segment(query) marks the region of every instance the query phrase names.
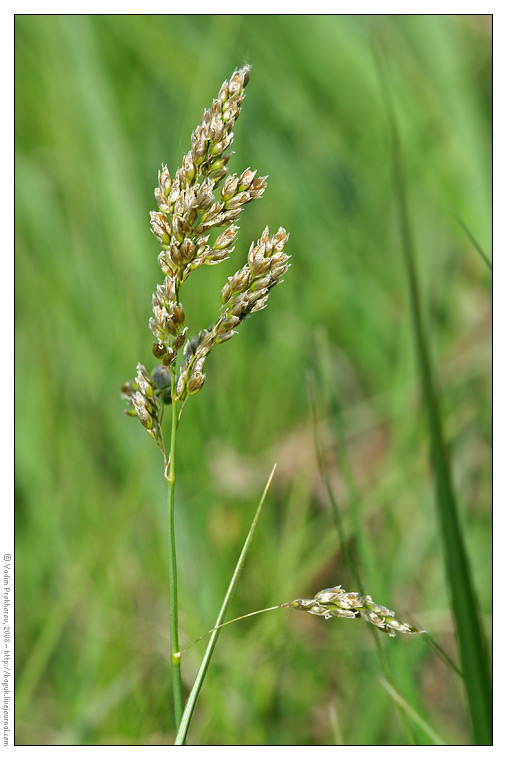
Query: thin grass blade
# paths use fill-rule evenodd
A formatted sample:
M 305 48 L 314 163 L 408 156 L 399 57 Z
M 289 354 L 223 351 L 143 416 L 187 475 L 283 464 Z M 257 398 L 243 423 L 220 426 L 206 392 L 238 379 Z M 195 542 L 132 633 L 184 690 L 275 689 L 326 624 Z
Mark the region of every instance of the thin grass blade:
M 453 213 L 461 227 L 467 236 L 477 252 L 483 260 L 492 273 L 492 264 L 490 260 L 478 242 L 472 234 L 468 227 L 458 214 L 454 210 Z
M 216 629 L 212 634 L 195 680 L 184 709 L 182 718 L 174 744 L 179 746 L 184 744 L 199 694 L 219 635 L 221 631 L 219 627 L 224 621 L 229 603 L 237 586 L 244 563 L 253 538 L 260 514 L 276 468 L 275 464 L 269 477 L 259 503 L 233 574 L 215 625 Z
M 308 376 L 309 403 L 311 408 L 314 431 L 315 448 L 320 475 L 326 488 L 333 518 L 338 534 L 339 545 L 349 571 L 356 582 L 360 591 L 364 593 L 362 578 L 356 558 L 350 552 L 344 530 L 343 522 L 338 505 L 333 492 L 322 449 L 322 445 L 319 434 L 316 396 L 311 376 Z M 339 444 L 340 464 L 346 476 L 349 499 L 355 515 L 354 526 L 362 566 L 369 565 L 368 557 L 359 517 L 359 496 L 354 482 L 345 442 L 342 436 Z M 394 687 L 394 680 L 390 664 L 379 637 L 379 633 L 372 627 L 368 628 L 373 639 L 378 658 L 386 680 Z M 403 706 L 398 702 L 394 702 L 409 745 L 416 745 L 416 740 Z M 335 400 L 338 414 L 342 411 Z M 370 576 L 375 577 L 373 571 Z
M 427 735 L 435 745 L 443 746 L 446 744 L 441 738 L 418 713 L 396 690 L 388 681 L 383 678 L 380 678 L 380 682 L 383 687 L 392 698 L 398 706 L 402 708 L 412 719 Z
M 415 246 L 412 233 L 398 129 L 385 69 L 385 57 L 382 50 L 378 54 L 379 69 L 390 132 L 394 181 L 394 189 L 397 195 L 399 220 L 404 264 L 406 269 L 413 329 L 413 336 L 430 438 L 431 461 L 436 484 L 436 503 L 445 560 L 447 580 L 449 586 L 467 698 L 473 738 L 476 745 L 490 745 L 492 741 L 492 694 L 489 663 L 482 629 L 479 620 L 477 598 L 473 588 L 470 566 L 462 534 L 444 434 L 441 411 L 426 333 L 424 328 L 420 297 L 420 289 L 416 266 Z

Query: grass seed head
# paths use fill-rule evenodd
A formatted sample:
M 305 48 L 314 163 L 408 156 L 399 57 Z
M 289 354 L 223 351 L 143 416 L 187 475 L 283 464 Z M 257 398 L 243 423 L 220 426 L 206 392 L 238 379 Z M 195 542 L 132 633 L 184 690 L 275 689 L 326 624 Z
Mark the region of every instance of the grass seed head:
M 155 340 L 152 345 L 152 353 L 161 363 L 160 367 L 175 378 L 175 392 L 172 401 L 183 401 L 203 388 L 205 377 L 203 366 L 206 358 L 214 346 L 227 341 L 236 334 L 235 328 L 250 314 L 266 307 L 269 293 L 287 270 L 289 257 L 283 251 L 289 235 L 282 227 L 271 237 L 267 226 L 256 244 L 252 244 L 245 265 L 229 278 L 221 293 L 221 309 L 216 321 L 194 338 L 186 339 L 186 315 L 179 297 L 181 287 L 192 271 L 204 265 L 214 266 L 229 258 L 233 251 L 239 227 L 235 224 L 246 204 L 260 198 L 266 189 L 267 176 L 258 177 L 256 171 L 248 167 L 240 173 L 228 173 L 227 165 L 233 154 L 230 150 L 234 137 L 233 128 L 239 116 L 250 74 L 250 66 L 246 65 L 234 71 L 230 79 L 223 82 L 218 94 L 192 134 L 190 150 L 183 156 L 181 165 L 172 178 L 165 162 L 158 172 L 158 186 L 153 190 L 158 209 L 150 212 L 151 229 L 162 249 L 158 256 L 158 263 L 165 278 L 163 284 L 157 286 L 152 298 L 153 315 L 148 321 Z M 129 401 L 128 415 L 136 414 L 145 428 L 157 439 L 158 433 L 157 405 L 161 398 L 161 390 L 155 383 L 155 390 L 150 384 L 150 377 L 145 369 L 122 395 Z M 177 369 L 178 353 L 183 346 L 182 365 Z
M 329 619 L 333 617 L 355 618 L 360 617 L 393 637 L 398 633 L 418 634 L 426 632 L 411 624 L 397 620 L 395 616 L 395 612 L 374 602 L 370 596 L 362 595 L 357 592 L 347 592 L 339 585 L 334 587 L 320 590 L 313 599 L 296 599 L 289 605 L 296 609 Z

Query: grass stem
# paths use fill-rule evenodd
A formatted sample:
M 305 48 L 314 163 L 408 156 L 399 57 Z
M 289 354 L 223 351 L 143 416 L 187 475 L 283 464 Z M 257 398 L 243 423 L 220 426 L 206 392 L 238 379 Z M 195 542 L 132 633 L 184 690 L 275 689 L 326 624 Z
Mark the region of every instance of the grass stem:
M 271 607 L 265 608 L 248 613 L 227 621 L 214 627 L 199 637 L 191 644 L 181 651 L 181 656 L 196 644 L 207 636 L 220 629 L 231 624 L 250 617 L 263 613 L 291 606 L 291 603 L 283 603 Z
M 169 567 L 170 615 L 171 662 L 172 674 L 172 683 L 175 723 L 176 727 L 180 724 L 183 710 L 182 695 L 178 630 L 178 603 L 177 580 L 177 566 L 174 517 L 175 495 L 175 464 L 178 405 L 176 402 L 171 404 L 172 415 L 169 466 L 166 476 L 169 485 L 168 496 L 168 533 Z M 172 396 L 175 396 L 175 379 L 173 375 L 171 386 Z

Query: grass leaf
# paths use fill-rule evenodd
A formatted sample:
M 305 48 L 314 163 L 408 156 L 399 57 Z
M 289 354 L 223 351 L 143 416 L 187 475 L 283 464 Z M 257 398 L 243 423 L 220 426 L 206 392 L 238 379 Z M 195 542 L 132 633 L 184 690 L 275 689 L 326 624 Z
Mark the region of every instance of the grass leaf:
M 423 323 L 419 282 L 417 273 L 415 247 L 412 233 L 399 136 L 395 114 L 387 81 L 384 57 L 379 65 L 390 131 L 394 184 L 398 202 L 398 216 L 401 236 L 403 257 L 407 277 L 413 329 L 413 337 L 417 358 L 430 439 L 432 467 L 436 483 L 436 503 L 446 568 L 466 690 L 474 744 L 487 745 L 492 744 L 492 693 L 487 652 L 479 620 L 477 598 L 472 585 L 471 571 L 460 524 L 442 422 L 442 416 L 430 354 L 429 346 Z
M 398 706 L 402 708 L 422 729 L 425 732 L 435 745 L 442 746 L 446 744 L 440 737 L 428 724 L 395 689 L 388 681 L 383 678 L 380 678 L 380 682 L 383 687 L 392 698 Z
M 221 629 L 215 630 L 212 634 L 195 680 L 185 706 L 182 719 L 176 736 L 175 745 L 183 745 L 185 741 L 195 707 Z M 217 628 L 223 623 L 229 603 L 237 586 L 244 563 L 253 538 L 259 517 L 276 468 L 276 463 L 271 472 L 260 500 L 249 531 L 234 571 L 221 608 L 214 627 Z
M 454 210 L 453 213 L 462 228 L 477 252 L 490 270 L 492 273 L 492 264 L 490 260 L 481 247 L 478 242 L 472 234 L 468 227 L 458 214 Z

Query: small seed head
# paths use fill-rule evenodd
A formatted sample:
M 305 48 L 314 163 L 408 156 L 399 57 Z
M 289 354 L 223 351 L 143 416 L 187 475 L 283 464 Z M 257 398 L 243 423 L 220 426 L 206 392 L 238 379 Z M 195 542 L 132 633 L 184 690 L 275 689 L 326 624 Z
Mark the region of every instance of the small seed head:
M 233 251 L 238 229 L 235 224 L 245 204 L 260 197 L 265 190 L 267 177 L 260 177 L 249 167 L 240 174 L 228 174 L 227 165 L 232 156 L 233 128 L 240 112 L 246 86 L 250 76 L 250 66 L 246 65 L 237 70 L 222 84 L 218 96 L 203 114 L 201 123 L 192 134 L 190 151 L 183 156 L 182 163 L 172 179 L 166 164 L 162 164 L 154 193 L 159 210 L 150 212 L 150 226 L 162 249 L 157 257 L 165 280 L 157 286 L 152 298 L 153 317 L 148 320 L 154 339 L 151 352 L 161 362 L 150 377 L 143 365 L 138 365 L 136 380 L 123 386 L 122 393 L 129 405 L 127 414 L 137 414 L 143 425 L 161 446 L 158 413 L 162 402 L 171 403 L 170 380 L 178 372 L 174 402 L 199 391 L 205 380 L 204 361 L 214 346 L 230 339 L 246 316 L 265 307 L 269 292 L 288 268 L 287 257 L 281 253 L 288 236 L 282 228 L 270 239 L 267 226 L 258 241 L 250 247 L 247 264 L 230 277 L 220 293 L 222 308 L 216 322 L 190 340 L 186 340 L 185 313 L 179 298 L 180 288 L 192 271 L 203 265 L 215 265 L 228 258 Z M 332 615 L 327 606 L 312 599 L 311 614 Z M 213 244 L 209 244 L 209 230 L 223 228 Z M 173 369 L 180 348 L 183 348 L 183 360 L 179 370 Z M 367 614 L 377 615 L 378 609 L 370 606 Z
M 182 260 L 187 263 L 191 262 L 195 256 L 195 245 L 190 237 L 185 237 L 180 247 L 180 252 Z
M 237 189 L 241 192 L 249 189 L 254 179 L 256 174 L 256 170 L 248 168 L 243 171 L 244 172 L 240 175 Z
M 187 391 L 190 396 L 198 392 L 203 386 L 205 380 L 206 374 L 196 373 L 191 376 L 187 384 Z
M 233 225 L 219 235 L 213 247 L 215 250 L 219 250 L 224 249 L 229 247 L 235 239 L 238 231 L 239 227 Z
M 239 293 L 245 291 L 249 284 L 250 280 L 250 270 L 246 267 L 236 272 L 229 280 L 229 286 L 232 293 Z
M 188 330 L 188 327 L 185 327 L 174 339 L 172 345 L 173 350 L 176 352 L 182 347 L 186 339 L 186 334 Z
M 146 369 L 142 364 L 138 363 L 137 368 L 136 383 L 138 387 L 142 394 L 148 398 L 153 398 L 153 389 L 151 383 L 151 379 Z
M 179 329 L 184 324 L 185 320 L 185 314 L 182 303 L 177 302 L 179 303 L 175 303 L 173 307 L 172 318 L 174 322 Z
M 157 341 L 152 343 L 152 352 L 156 359 L 162 359 L 167 353 L 167 348 L 165 344 L 159 341 Z
M 228 177 L 225 181 L 222 187 L 221 192 L 221 197 L 222 201 L 226 201 L 232 198 L 235 194 L 238 188 L 239 178 L 234 174 Z
M 195 165 L 192 159 L 191 153 L 187 153 L 184 157 L 182 166 L 183 172 L 185 179 L 187 185 L 190 185 L 195 177 L 196 169 Z
M 426 632 L 415 626 L 395 619 L 395 613 L 387 608 L 374 602 L 370 596 L 364 596 L 356 592 L 348 592 L 338 586 L 319 591 L 313 599 L 298 599 L 291 603 L 294 608 L 306 611 L 312 614 L 322 616 L 326 619 L 333 617 L 354 618 L 360 617 L 394 637 L 397 633 L 403 633 L 417 634 Z
M 159 241 L 161 245 L 166 246 L 169 244 L 171 237 L 171 228 L 165 215 L 159 212 L 152 212 L 150 214 L 150 218 L 152 231 Z
M 170 275 L 174 270 L 174 265 L 171 257 L 167 251 L 162 251 L 158 257 L 158 262 L 160 267 L 162 271 L 165 275 Z
M 223 306 L 227 301 L 229 301 L 232 295 L 232 292 L 230 287 L 229 282 L 227 282 L 222 289 L 220 297 L 220 299 Z

